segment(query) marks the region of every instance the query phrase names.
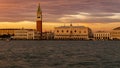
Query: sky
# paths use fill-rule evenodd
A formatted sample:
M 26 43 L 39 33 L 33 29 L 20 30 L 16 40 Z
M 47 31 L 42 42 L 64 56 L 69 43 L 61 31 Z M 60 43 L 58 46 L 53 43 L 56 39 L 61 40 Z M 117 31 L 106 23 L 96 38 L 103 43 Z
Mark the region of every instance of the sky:
M 43 31 L 54 30 L 54 27 L 67 25 L 67 26 L 72 23 L 74 27 L 75 26 L 78 26 L 76 25 L 89 27 L 94 31 L 100 30 L 104 30 L 108 31 L 111 30 L 116 27 L 119 27 L 120 25 L 120 6 L 120 0 L 0 0 L 0 28 L 30 28 L 35 29 L 36 27 L 36 17 L 37 13 L 36 13 L 39 2 L 40 3 L 43 14 Z

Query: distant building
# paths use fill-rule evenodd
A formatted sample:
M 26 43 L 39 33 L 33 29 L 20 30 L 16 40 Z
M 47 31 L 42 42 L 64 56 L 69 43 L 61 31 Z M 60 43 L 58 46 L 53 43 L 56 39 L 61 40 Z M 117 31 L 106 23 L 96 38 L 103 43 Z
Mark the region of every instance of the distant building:
M 45 40 L 53 40 L 54 38 L 54 33 L 52 32 L 43 32 L 42 35 L 42 39 Z
M 18 29 L 0 29 L 0 35 L 14 35 L 14 31 L 16 30 L 20 30 Z
M 97 40 L 110 40 L 111 36 L 110 37 L 110 32 L 102 31 L 98 31 L 94 33 L 94 39 Z
M 14 39 L 18 39 L 23 40 L 21 39 L 26 40 L 24 39 L 28 40 L 31 40 L 40 39 L 40 33 L 36 31 L 32 30 L 20 29 L 22 30 L 15 30 L 14 37 Z
M 116 27 L 118 28 L 114 28 L 111 32 L 111 39 L 116 40 L 120 40 L 120 27 Z
M 78 40 L 90 40 L 88 39 L 92 38 L 93 34 L 92 35 L 92 30 L 90 28 L 83 26 L 72 26 L 72 24 L 69 26 L 65 26 L 55 27 L 54 35 L 54 39 L 59 39 L 64 40 L 65 39 Z

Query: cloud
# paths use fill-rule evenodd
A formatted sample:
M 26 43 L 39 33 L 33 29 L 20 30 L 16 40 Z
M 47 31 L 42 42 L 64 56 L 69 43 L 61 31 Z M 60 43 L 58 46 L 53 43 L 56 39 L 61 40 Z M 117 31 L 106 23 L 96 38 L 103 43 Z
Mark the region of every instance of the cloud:
M 62 19 L 64 21 L 66 19 L 70 21 L 81 22 L 112 22 L 119 22 L 120 17 L 119 12 L 120 14 L 120 9 L 119 3 L 120 5 L 120 0 L 0 0 L 0 21 L 8 21 L 12 22 L 19 21 L 25 21 L 23 20 L 30 21 L 35 21 L 36 19 L 36 15 L 37 7 L 39 2 L 41 3 L 41 7 L 43 12 L 43 18 L 45 22 L 61 22 Z M 114 14 L 117 13 L 116 15 Z M 67 19 L 68 18 L 70 19 Z
M 120 13 L 87 13 L 79 12 L 78 14 L 72 15 L 65 15 L 62 17 L 58 19 L 62 22 L 67 22 L 65 23 L 69 22 L 70 24 L 70 22 L 81 23 L 79 22 L 88 23 L 107 23 L 120 22 Z

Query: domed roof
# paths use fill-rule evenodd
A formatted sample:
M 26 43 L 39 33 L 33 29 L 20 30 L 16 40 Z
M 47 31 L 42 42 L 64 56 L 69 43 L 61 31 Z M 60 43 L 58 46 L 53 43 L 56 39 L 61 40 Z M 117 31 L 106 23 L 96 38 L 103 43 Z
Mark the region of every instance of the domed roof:
M 113 30 L 120 30 L 120 27 L 116 27 L 118 28 L 114 28 Z

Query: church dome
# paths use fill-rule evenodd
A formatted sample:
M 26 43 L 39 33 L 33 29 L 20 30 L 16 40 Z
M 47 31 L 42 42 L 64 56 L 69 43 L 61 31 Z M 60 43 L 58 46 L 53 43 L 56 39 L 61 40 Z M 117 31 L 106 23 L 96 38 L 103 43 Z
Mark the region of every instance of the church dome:
M 120 30 L 120 27 L 116 27 L 118 28 L 114 28 L 113 30 Z

